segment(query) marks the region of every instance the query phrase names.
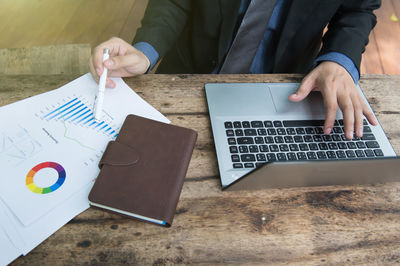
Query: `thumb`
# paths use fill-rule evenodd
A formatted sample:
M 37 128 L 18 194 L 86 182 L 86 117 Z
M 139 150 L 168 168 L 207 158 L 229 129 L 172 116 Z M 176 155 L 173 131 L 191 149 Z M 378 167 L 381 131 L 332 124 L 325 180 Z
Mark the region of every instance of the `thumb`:
M 104 62 L 104 66 L 111 70 L 117 70 L 122 68 L 127 67 L 133 66 L 139 63 L 138 60 L 139 60 L 137 55 L 133 54 L 126 54 L 128 55 L 116 56 L 109 59 Z
M 306 98 L 311 91 L 312 91 L 314 83 L 309 79 L 304 78 L 297 91 L 289 96 L 289 100 L 293 102 L 297 102 L 301 101 Z

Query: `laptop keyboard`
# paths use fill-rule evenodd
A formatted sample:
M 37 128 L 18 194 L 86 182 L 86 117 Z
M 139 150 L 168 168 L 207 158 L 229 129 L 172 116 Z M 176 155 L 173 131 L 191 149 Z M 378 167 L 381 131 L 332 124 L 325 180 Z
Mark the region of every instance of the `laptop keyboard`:
M 285 121 L 226 121 L 224 124 L 233 168 L 255 168 L 267 162 L 278 161 L 349 159 L 371 157 L 380 157 L 384 156 L 379 144 L 376 140 L 367 121 L 364 119 L 364 133 L 362 138 L 355 138 L 352 140 L 346 140 L 344 133 L 344 125 L 343 120 L 336 120 L 331 134 L 327 135 L 323 133 L 324 120 L 289 120 Z

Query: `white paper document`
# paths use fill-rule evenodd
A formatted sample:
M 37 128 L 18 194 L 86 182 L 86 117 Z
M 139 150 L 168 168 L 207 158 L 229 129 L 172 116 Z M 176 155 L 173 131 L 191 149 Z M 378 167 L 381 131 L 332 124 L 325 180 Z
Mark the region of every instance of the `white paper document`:
M 14 245 L 11 241 L 6 233 L 6 232 L 0 225 L 0 248 L 1 252 L 0 259 L 0 265 L 6 265 L 10 263 L 14 260 L 21 255 L 20 250 L 16 247 Z
M 18 255 L 25 255 L 28 253 L 64 225 L 77 215 L 89 208 L 89 204 L 87 199 L 94 182 L 92 181 L 77 192 L 69 197 L 66 201 L 62 203 L 42 217 L 41 217 L 35 222 L 28 226 L 25 226 L 19 222 L 9 209 L 0 200 L 0 209 L 3 208 L 3 212 L 0 212 L 6 214 L 2 219 L 2 225 L 5 229 L 14 246 L 18 247 L 20 252 Z
M 23 100 L 0 108 L 0 166 L 2 170 L 0 177 L 0 198 L 4 204 L 0 206 L 7 214 L 8 220 L 4 217 L 0 217 L 0 225 L 3 231 L 10 236 L 24 254 L 33 248 L 80 212 L 88 207 L 87 194 L 84 198 L 79 192 L 90 186 L 99 173 L 98 163 L 108 142 L 115 139 L 125 118 L 129 114 L 133 114 L 159 121 L 169 123 L 168 119 L 147 103 L 140 97 L 120 79 L 113 79 L 116 83 L 116 89 L 106 89 L 101 121 L 94 121 L 93 108 L 94 100 L 98 86 L 89 73 L 58 89 Z M 17 234 L 3 229 L 11 223 L 13 224 Z M 75 195 L 78 200 L 72 200 Z

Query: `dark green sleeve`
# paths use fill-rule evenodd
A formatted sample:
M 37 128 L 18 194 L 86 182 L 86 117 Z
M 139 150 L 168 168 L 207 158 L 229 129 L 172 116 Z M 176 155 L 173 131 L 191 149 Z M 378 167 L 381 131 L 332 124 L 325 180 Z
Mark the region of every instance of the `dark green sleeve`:
M 371 31 L 376 24 L 376 17 L 372 11 L 380 7 L 381 1 L 379 0 L 345 0 L 335 15 L 328 24 L 328 30 L 324 36 L 323 43 L 320 55 L 330 52 L 339 52 L 349 57 L 355 64 L 358 70 L 360 69 L 361 56 L 365 49 L 365 47 L 368 43 L 368 38 Z
M 138 29 L 135 37 L 132 43 L 142 42 L 146 42 L 152 45 L 159 54 L 160 58 L 175 44 L 187 21 L 187 18 L 191 12 L 192 2 L 191 0 L 150 0 L 146 9 L 144 17 L 142 20 L 142 26 Z

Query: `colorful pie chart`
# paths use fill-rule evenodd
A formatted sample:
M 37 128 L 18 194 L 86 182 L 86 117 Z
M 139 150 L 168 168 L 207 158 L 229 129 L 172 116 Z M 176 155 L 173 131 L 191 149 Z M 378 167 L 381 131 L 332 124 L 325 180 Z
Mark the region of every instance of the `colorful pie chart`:
M 31 191 L 38 194 L 47 194 L 56 191 L 64 182 L 66 177 L 66 173 L 64 168 L 59 164 L 54 162 L 44 162 L 37 165 L 31 169 L 28 173 L 26 177 L 26 185 L 30 191 Z M 58 178 L 56 182 L 52 185 L 44 188 L 36 186 L 34 183 L 34 177 L 38 171 L 39 171 L 46 168 L 50 168 L 56 170 L 58 174 Z

